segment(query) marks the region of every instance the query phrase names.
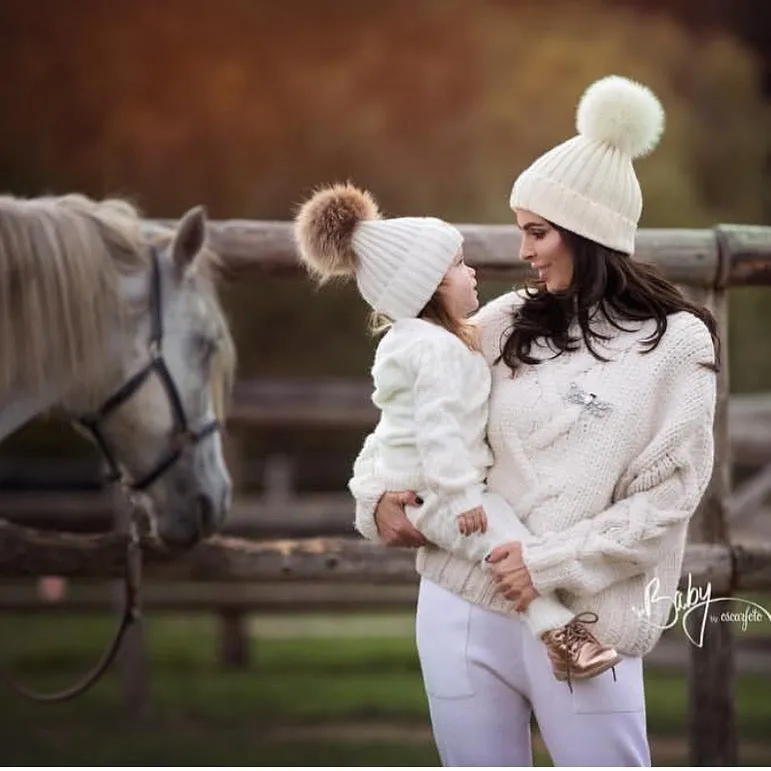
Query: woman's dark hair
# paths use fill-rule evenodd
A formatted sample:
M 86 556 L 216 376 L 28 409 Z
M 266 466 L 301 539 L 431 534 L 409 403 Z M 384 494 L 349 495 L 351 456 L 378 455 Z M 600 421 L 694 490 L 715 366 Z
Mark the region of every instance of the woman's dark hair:
M 512 330 L 503 347 L 501 358 L 513 371 L 521 363 L 536 364 L 543 360 L 530 355 L 535 339 L 545 339 L 558 354 L 578 349 L 581 339 L 595 358 L 605 360 L 594 348 L 593 342 L 608 338 L 591 327 L 593 317 L 604 318 L 617 329 L 626 330 L 623 321 L 656 320 L 656 330 L 642 341 L 644 354 L 655 349 L 666 331 L 669 315 L 682 311 L 690 312 L 706 325 L 712 337 L 715 353 L 714 361 L 703 363 L 716 372 L 720 370 L 720 344 L 715 317 L 709 310 L 688 300 L 676 286 L 667 280 L 655 266 L 635 261 L 625 254 L 611 249 L 550 223 L 560 234 L 574 256 L 574 270 L 570 288 L 561 292 L 548 292 L 540 282 L 528 287 L 526 301 L 514 312 Z M 576 321 L 581 335 L 570 335 L 570 326 Z

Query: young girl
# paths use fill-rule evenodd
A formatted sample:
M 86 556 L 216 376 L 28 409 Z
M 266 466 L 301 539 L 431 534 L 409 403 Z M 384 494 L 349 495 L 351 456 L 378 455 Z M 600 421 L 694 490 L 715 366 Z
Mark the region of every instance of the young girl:
M 354 276 L 361 294 L 374 311 L 374 318 L 386 332 L 378 345 L 372 370 L 375 389 L 372 398 L 382 416 L 357 457 L 349 487 L 355 498 L 367 497 L 367 490 L 416 490 L 419 505 L 406 509 L 411 522 L 430 542 L 463 558 L 483 563 L 493 548 L 515 540 L 528 542 L 529 532 L 502 498 L 486 491 L 485 478 L 493 457 L 485 440 L 491 375 L 468 317 L 478 306 L 475 272 L 463 262 L 461 232 L 437 218 L 381 218 L 377 205 L 369 194 L 349 185 L 335 185 L 316 192 L 300 209 L 294 227 L 300 258 L 321 284 L 335 277 Z M 599 643 L 585 625 L 598 619 L 586 614 L 574 615 L 552 594 L 534 599 L 522 615 L 532 633 L 546 644 L 557 680 L 586 679 L 613 667 L 620 659 L 615 650 Z

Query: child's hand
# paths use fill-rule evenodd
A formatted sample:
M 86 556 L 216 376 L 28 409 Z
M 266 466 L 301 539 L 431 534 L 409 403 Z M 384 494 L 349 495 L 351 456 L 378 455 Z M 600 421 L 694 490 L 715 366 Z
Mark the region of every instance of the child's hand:
M 487 529 L 487 519 L 485 511 L 483 507 L 479 506 L 461 514 L 457 518 L 458 526 L 459 530 L 462 535 L 470 535 L 476 532 L 486 533 Z

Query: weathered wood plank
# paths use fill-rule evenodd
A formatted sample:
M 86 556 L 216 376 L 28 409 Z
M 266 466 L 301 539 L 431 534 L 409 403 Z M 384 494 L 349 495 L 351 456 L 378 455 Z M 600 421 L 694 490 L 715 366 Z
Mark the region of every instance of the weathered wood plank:
M 688 730 L 690 762 L 693 766 L 728 767 L 738 765 L 738 735 L 736 729 L 735 683 L 736 668 L 731 624 L 721 621 L 712 624 L 707 618 L 706 631 L 701 646 L 690 646 Z M 709 607 L 704 606 L 694 609 L 691 629 L 700 629 L 705 614 L 709 614 Z
M 729 431 L 732 459 L 734 463 L 760 466 L 771 462 L 771 392 L 732 394 L 729 399 Z
M 771 285 L 771 228 L 765 226 L 723 225 L 716 229 L 640 229 L 637 235 L 634 259 L 652 262 L 660 266 L 668 277 L 675 282 L 695 286 L 710 287 L 723 280 L 726 286 Z M 287 221 L 222 220 L 210 222 L 210 245 L 226 258 L 229 278 L 240 278 L 246 275 L 279 275 L 294 276 L 301 272 L 292 240 L 292 224 Z M 461 224 L 457 225 L 464 235 L 467 260 L 478 270 L 480 277 L 520 282 L 528 276 L 529 268 L 518 260 L 520 241 L 519 231 L 513 224 L 499 225 Z M 718 275 L 718 237 L 723 241 L 727 260 L 723 277 Z M 174 220 L 159 221 L 174 226 Z
M 254 541 L 214 536 L 187 553 L 171 553 L 149 538 L 142 542 L 146 575 L 197 581 L 215 580 L 234 581 L 311 579 L 401 581 L 414 574 L 415 553 L 408 550 L 386 550 L 357 538 Z M 67 577 L 116 577 L 122 574 L 125 540 L 117 534 L 75 535 L 28 529 L 0 520 L 0 577 L 17 577 L 49 574 Z
M 262 378 L 253 380 L 240 380 L 235 385 L 227 422 L 263 427 L 307 426 L 316 428 L 327 427 L 338 429 L 367 427 L 376 425 L 378 413 L 371 400 L 372 384 L 367 378 L 328 378 L 280 379 Z
M 222 535 L 261 539 L 278 537 L 293 538 L 319 536 L 353 536 L 353 503 L 349 493 L 325 493 L 301 493 L 283 500 L 277 500 L 254 494 L 240 494 L 234 499 L 231 512 L 224 524 Z M 88 533 L 105 532 L 111 528 L 112 514 L 109 501 L 98 493 L 34 493 L 0 493 L 0 518 L 28 527 L 71 532 Z M 762 540 L 769 532 L 769 528 L 760 526 L 764 520 L 771 522 L 771 507 L 759 507 L 755 519 L 740 518 L 736 524 L 738 530 L 733 534 L 744 539 L 756 533 Z
M 246 537 L 297 537 L 322 534 L 329 535 L 353 535 L 353 501 L 349 493 L 304 493 L 284 500 L 253 494 L 236 495 L 229 515 L 224 524 L 222 534 Z M 112 515 L 111 503 L 107 497 L 99 493 L 35 493 L 0 493 L 0 517 L 24 526 L 75 532 L 103 532 L 111 529 Z
M 213 582 L 161 581 L 155 578 L 146 582 L 142 589 L 143 606 L 153 611 L 188 613 L 196 611 L 237 610 L 275 614 L 318 611 L 327 612 L 385 612 L 413 607 L 417 599 L 418 578 L 416 574 L 401 583 L 395 584 L 326 582 L 313 580 L 305 581 Z M 0 610 L 20 612 L 102 612 L 109 609 L 111 598 L 106 582 L 90 580 L 72 580 L 68 586 L 65 596 L 61 601 L 51 602 L 41 599 L 35 583 L 23 580 L 4 580 L 0 585 Z
M 219 644 L 218 659 L 222 668 L 232 671 L 240 671 L 249 669 L 251 660 L 247 620 L 241 608 L 219 606 L 217 610 L 219 621 Z
M 765 559 L 771 552 L 769 544 L 760 545 L 756 544 L 745 543 L 733 545 L 733 553 L 737 580 L 736 589 L 740 590 L 752 588 L 765 589 L 771 588 L 771 560 Z
M 757 285 L 771 285 L 771 228 L 764 226 L 738 225 L 721 225 L 715 231 L 721 243 L 721 250 L 725 257 L 727 263 L 724 270 L 726 286 Z
M 730 766 L 738 764 L 738 736 L 736 728 L 735 693 L 735 673 L 731 624 L 721 617 L 717 623 L 710 623 L 701 646 L 692 646 L 689 676 L 689 754 L 692 765 Z M 689 534 L 694 545 L 728 547 L 727 503 L 731 488 L 731 449 L 729 431 L 728 312 L 727 293 L 721 289 L 706 291 L 700 301 L 711 309 L 717 319 L 719 336 L 723 342 L 722 365 L 717 377 L 717 400 L 714 425 L 715 456 L 713 474 L 703 499 L 690 524 Z M 732 596 L 735 574 L 730 576 L 727 586 L 713 588 L 713 597 Z M 703 617 L 709 609 L 702 606 L 693 613 Z M 728 256 L 723 239 L 721 246 L 724 261 Z
M 402 583 L 415 580 L 415 551 L 403 549 L 388 549 L 355 537 L 256 541 L 214 536 L 187 553 L 172 554 L 150 540 L 144 540 L 145 573 L 151 577 L 179 580 L 241 582 L 247 581 L 328 580 L 348 582 Z M 106 578 L 121 576 L 124 554 L 122 537 L 114 534 L 76 535 L 33 530 L 0 520 L 0 578 L 16 578 L 48 574 L 85 578 Z M 726 592 L 731 585 L 733 566 L 732 549 L 722 544 L 693 544 L 688 546 L 682 570 L 684 587 L 690 579 L 695 585 L 711 582 L 713 593 Z M 753 543 L 735 547 L 738 562 L 747 572 L 739 572 L 735 589 L 768 588 L 771 575 L 771 544 Z
M 225 258 L 228 278 L 264 275 L 294 276 L 302 273 L 292 239 L 292 223 L 287 221 L 233 220 L 210 221 L 209 242 L 213 249 Z M 637 235 L 635 259 L 652 262 L 660 266 L 671 279 L 679 283 L 711 287 L 717 279 L 718 255 L 715 232 L 705 229 L 641 229 Z M 464 251 L 468 262 L 476 268 L 481 278 L 506 280 L 517 284 L 528 277 L 529 267 L 518 259 L 520 244 L 519 230 L 512 224 L 486 225 L 461 223 L 457 225 L 464 235 Z M 752 278 L 752 271 L 745 266 L 739 274 L 746 282 Z M 148 227 L 157 222 L 174 226 L 176 222 L 169 220 L 149 220 Z
M 757 513 L 762 507 L 765 501 L 771 493 L 771 462 L 764 467 L 764 468 L 741 485 L 736 488 L 726 501 L 726 514 L 728 522 L 732 524 L 738 524 L 742 521 L 748 519 Z

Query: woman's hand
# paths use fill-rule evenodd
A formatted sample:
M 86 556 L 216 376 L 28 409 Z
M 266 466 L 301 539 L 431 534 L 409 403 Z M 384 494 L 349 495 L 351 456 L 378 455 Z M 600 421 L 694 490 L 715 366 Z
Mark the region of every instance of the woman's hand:
M 524 612 L 530 603 L 537 595 L 529 572 L 522 559 L 522 546 L 520 542 L 512 542 L 495 548 L 488 557 L 488 562 L 493 564 L 492 573 L 493 579 L 497 586 L 497 591 L 501 592 L 506 598 L 514 603 L 515 609 L 519 612 Z
M 404 511 L 404 505 L 411 505 L 416 506 L 423 502 L 412 492 L 406 491 L 404 492 L 386 492 L 380 499 L 375 510 L 375 521 L 380 538 L 387 546 L 416 548 L 428 545 L 428 540 L 411 524 Z

